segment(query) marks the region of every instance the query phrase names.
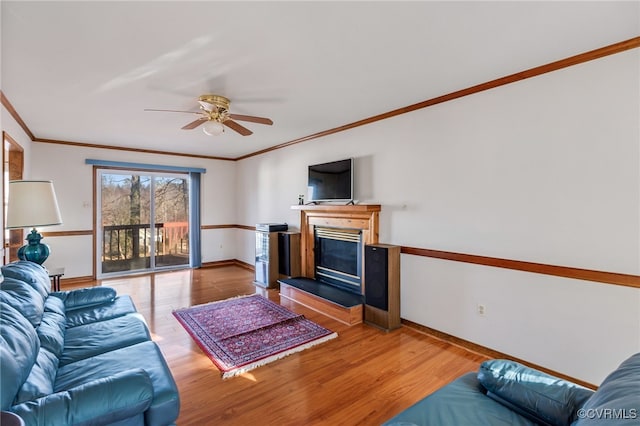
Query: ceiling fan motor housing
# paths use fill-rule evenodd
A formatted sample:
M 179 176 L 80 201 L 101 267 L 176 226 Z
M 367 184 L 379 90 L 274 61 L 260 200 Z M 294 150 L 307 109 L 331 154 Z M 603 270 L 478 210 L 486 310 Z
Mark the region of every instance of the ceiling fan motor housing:
M 210 120 L 217 120 L 221 122 L 227 119 L 229 111 L 230 104 L 230 100 L 228 98 L 218 95 L 206 94 L 208 95 L 201 95 L 199 98 L 200 104 L 200 108 L 208 113 Z

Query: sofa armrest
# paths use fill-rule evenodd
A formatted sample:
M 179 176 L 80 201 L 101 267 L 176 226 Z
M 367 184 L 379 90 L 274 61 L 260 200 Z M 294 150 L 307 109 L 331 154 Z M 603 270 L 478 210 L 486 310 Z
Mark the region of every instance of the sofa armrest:
M 142 369 L 132 369 L 103 378 L 95 380 L 68 390 L 55 393 L 30 401 L 13 406 L 10 410 L 22 417 L 27 425 L 62 424 L 85 425 L 106 425 L 141 414 L 150 407 L 153 397 L 153 387 L 149 375 Z
M 70 310 L 95 305 L 112 302 L 116 297 L 116 292 L 113 288 L 107 287 L 92 287 L 88 288 L 59 292 L 50 293 L 51 295 L 60 298 L 64 303 L 66 309 Z
M 496 359 L 483 362 L 480 367 L 477 377 L 482 386 L 488 390 L 488 396 L 538 423 L 556 426 L 567 426 L 576 419 L 578 409 L 593 395 L 593 391 L 583 387 L 510 360 Z

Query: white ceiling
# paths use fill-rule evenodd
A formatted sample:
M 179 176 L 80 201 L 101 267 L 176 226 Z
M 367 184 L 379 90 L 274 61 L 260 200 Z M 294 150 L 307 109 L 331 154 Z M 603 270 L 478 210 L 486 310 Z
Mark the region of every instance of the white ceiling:
M 258 2 L 170 1 L 112 2 L 2 1 L 2 91 L 37 138 L 234 158 L 573 55 L 640 35 L 639 2 L 622 2 Z M 197 111 L 197 96 L 211 92 L 231 98 L 231 112 L 272 118 L 274 126 L 241 122 L 255 133 L 244 138 L 229 129 L 220 137 L 207 136 L 199 129 L 186 131 L 179 128 L 198 117 L 189 114 L 142 111 L 147 108 Z

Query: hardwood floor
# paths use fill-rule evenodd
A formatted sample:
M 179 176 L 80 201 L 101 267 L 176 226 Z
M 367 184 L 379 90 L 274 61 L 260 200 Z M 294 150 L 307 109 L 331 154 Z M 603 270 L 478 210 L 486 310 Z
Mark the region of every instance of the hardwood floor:
M 388 333 L 364 324 L 349 327 L 286 299 L 280 300 L 277 290 L 269 290 L 268 298 L 338 333 L 338 338 L 264 366 L 238 377 L 222 380 L 218 370 L 173 317 L 171 310 L 255 292 L 252 272 L 235 266 L 194 270 L 186 270 L 107 280 L 93 284 L 113 287 L 121 294 L 129 294 L 147 321 L 154 339 L 162 349 L 180 390 L 181 410 L 177 425 L 378 425 L 440 387 L 466 372 L 476 370 L 485 357 L 404 326 Z

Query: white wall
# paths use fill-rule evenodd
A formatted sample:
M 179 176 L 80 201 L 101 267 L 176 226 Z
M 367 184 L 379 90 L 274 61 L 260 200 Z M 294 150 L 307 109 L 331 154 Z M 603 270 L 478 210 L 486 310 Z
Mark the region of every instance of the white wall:
M 80 231 L 93 229 L 93 166 L 85 164 L 86 158 L 114 161 L 120 161 L 162 165 L 205 168 L 201 184 L 202 217 L 200 222 L 204 225 L 234 224 L 236 220 L 235 199 L 235 162 L 227 161 L 149 154 L 92 148 L 71 147 L 57 144 L 33 143 L 32 173 L 30 177 L 53 180 L 63 220 L 63 225 L 47 228 L 46 231 Z M 93 253 L 93 238 L 89 236 L 65 236 L 46 238 L 52 252 L 45 265 L 50 266 L 65 266 L 65 277 L 79 277 L 92 275 Z M 202 262 L 233 259 L 237 250 L 235 232 L 227 229 L 214 229 L 202 231 Z
M 363 202 L 382 203 L 380 241 L 393 244 L 630 274 L 640 275 L 640 162 L 639 53 L 636 49 L 386 120 L 240 161 L 237 166 L 237 223 L 251 225 L 258 222 L 283 221 L 298 225 L 298 213 L 289 209 L 306 190 L 306 167 L 310 164 L 352 157 L 356 159 L 356 196 Z M 640 349 L 640 290 L 483 266 L 402 255 L 401 317 L 596 384 L 625 358 Z M 240 230 L 238 256 L 242 261 L 252 262 L 253 240 L 250 232 Z M 476 303 L 486 304 L 487 312 L 483 318 L 476 313 Z

